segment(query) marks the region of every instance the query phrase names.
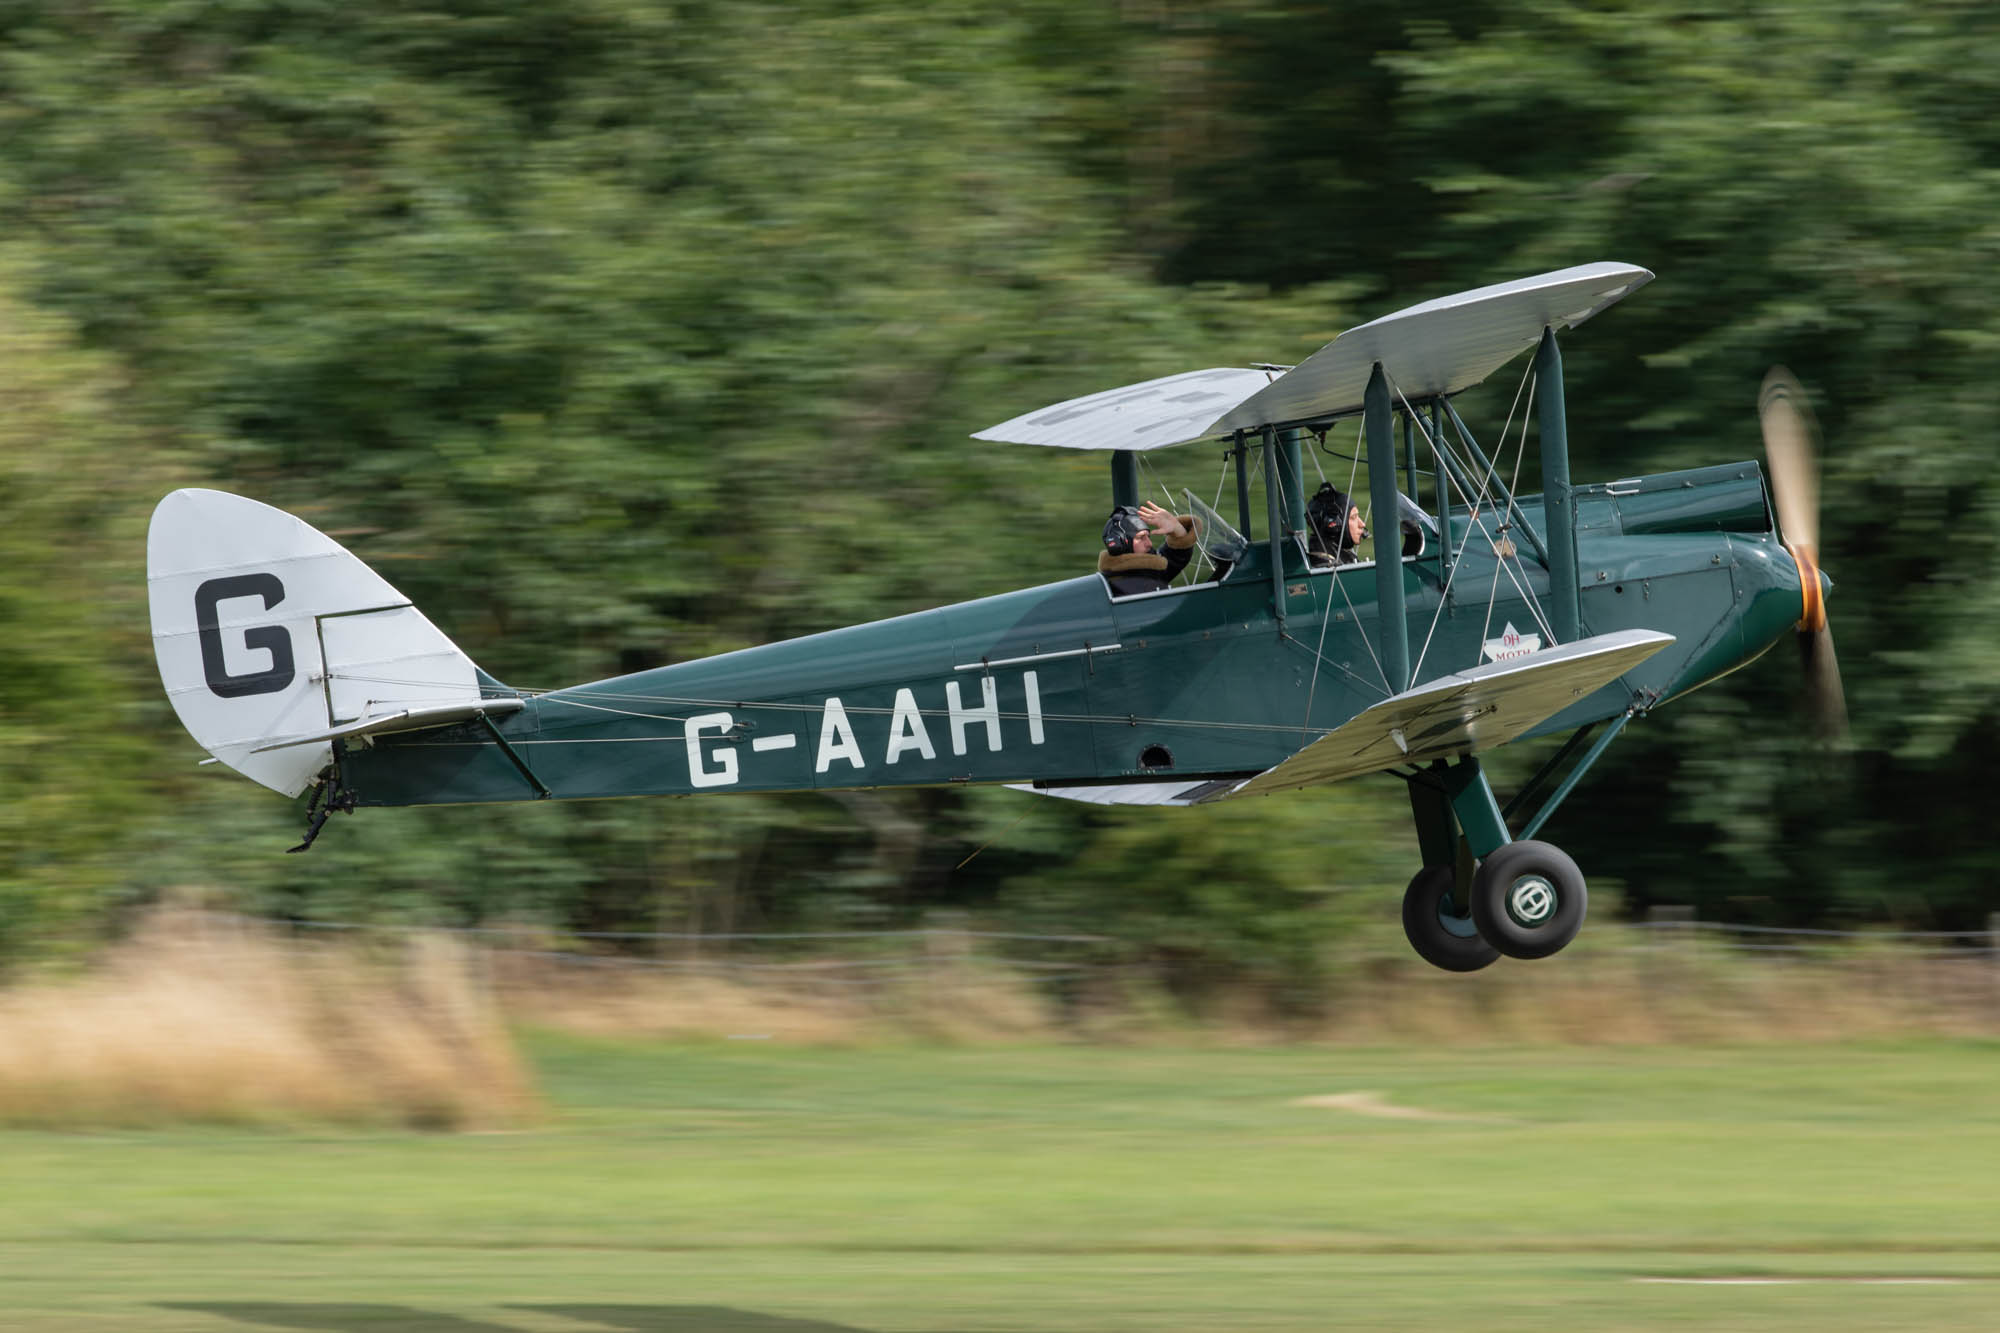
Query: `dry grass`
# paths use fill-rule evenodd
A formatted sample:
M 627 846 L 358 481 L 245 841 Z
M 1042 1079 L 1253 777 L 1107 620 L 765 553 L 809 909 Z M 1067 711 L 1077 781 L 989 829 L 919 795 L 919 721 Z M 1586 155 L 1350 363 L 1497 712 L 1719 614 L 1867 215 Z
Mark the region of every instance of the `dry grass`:
M 463 1129 L 508 1124 L 531 1114 L 536 1103 L 529 1078 L 478 977 L 479 960 L 445 936 L 419 936 L 386 948 L 290 943 L 248 923 L 190 913 L 160 915 L 84 977 L 25 984 L 0 993 L 0 1124 L 127 1125 L 176 1120 L 241 1122 L 309 1118 Z
M 538 1110 L 531 1082 L 505 1028 L 509 1021 L 601 1036 L 754 1038 L 820 1045 L 892 1040 L 1262 1044 L 1281 1039 L 1358 1044 L 1657 1043 L 1985 1034 L 2000 1032 L 2000 961 L 1852 941 L 1812 954 L 1750 956 L 1692 937 L 1636 945 L 1630 933 L 1599 932 L 1548 963 L 1503 963 L 1473 976 L 1449 976 L 1395 953 L 1366 949 L 1337 962 L 1321 1017 L 1279 1016 L 1270 994 L 1249 988 L 1209 996 L 1198 1018 L 1126 969 L 1067 980 L 1064 1003 L 1045 982 L 984 955 L 947 931 L 909 955 L 772 960 L 742 955 L 673 960 L 589 960 L 516 947 L 474 952 L 453 936 L 418 933 L 368 942 L 301 942 L 228 917 L 164 913 L 85 976 L 0 990 L 0 1123 L 65 1126 L 310 1119 L 474 1128 L 517 1123 Z
M 1328 1017 L 1313 1035 L 1346 1042 L 1439 1042 L 1666 1043 L 1762 1040 L 1810 1041 L 1915 1035 L 1972 1036 L 2000 1033 L 2000 961 L 1969 954 L 1961 957 L 1889 944 L 1844 943 L 1808 953 L 1748 956 L 1715 942 L 1683 937 L 1640 945 L 1586 937 L 1557 959 L 1536 963 L 1501 963 L 1471 976 L 1451 976 L 1399 958 L 1360 961 L 1344 970 Z
M 500 952 L 492 960 L 497 989 L 510 1018 L 531 1025 L 595 1036 L 764 1038 L 800 1044 L 837 1045 L 912 1039 L 963 1042 L 1026 1040 L 1060 1035 L 1060 1025 L 1031 982 L 1001 965 L 969 955 L 934 957 L 918 968 L 875 978 L 857 977 L 833 959 L 794 965 L 791 970 L 762 974 L 735 972 L 723 966 L 660 970 L 609 964 L 593 967 L 533 955 Z
M 914 1038 L 968 1042 L 1064 1038 L 1120 1044 L 1157 1042 L 1243 1044 L 1296 1040 L 1357 1044 L 1645 1044 L 1729 1041 L 1810 1041 L 1914 1035 L 1972 1036 L 2000 1033 L 2000 960 L 1851 940 L 1806 954 L 1746 955 L 1713 941 L 1604 932 L 1543 963 L 1509 962 L 1469 976 L 1440 973 L 1398 951 L 1358 951 L 1332 967 L 1326 998 L 1317 1017 L 1282 1013 L 1270 992 L 1250 987 L 1210 991 L 1195 1014 L 1125 970 L 1070 984 L 1066 1004 L 1031 978 L 969 952 L 934 955 L 871 986 L 852 985 L 850 973 L 815 983 L 810 974 L 715 970 L 692 973 L 554 963 L 521 955 L 495 960 L 509 1014 L 526 1022 L 596 1035 L 758 1037 L 813 1044 Z

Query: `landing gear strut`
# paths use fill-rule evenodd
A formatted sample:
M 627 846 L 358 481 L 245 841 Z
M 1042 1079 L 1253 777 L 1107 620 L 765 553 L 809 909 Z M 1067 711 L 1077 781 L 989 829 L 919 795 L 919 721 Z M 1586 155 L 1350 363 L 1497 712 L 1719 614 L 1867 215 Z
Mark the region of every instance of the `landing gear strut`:
M 1523 959 L 1545 958 L 1561 950 L 1577 935 L 1587 911 L 1587 884 L 1572 858 L 1548 842 L 1510 839 L 1501 810 L 1476 759 L 1466 758 L 1454 764 L 1434 763 L 1428 769 L 1406 775 L 1425 864 L 1407 888 L 1401 913 L 1406 936 L 1417 954 L 1438 968 L 1465 973 L 1486 967 L 1502 955 Z M 1554 807 L 1551 800 L 1528 826 L 1536 831 Z M 1573 772 L 1554 800 L 1565 795 L 1581 772 Z

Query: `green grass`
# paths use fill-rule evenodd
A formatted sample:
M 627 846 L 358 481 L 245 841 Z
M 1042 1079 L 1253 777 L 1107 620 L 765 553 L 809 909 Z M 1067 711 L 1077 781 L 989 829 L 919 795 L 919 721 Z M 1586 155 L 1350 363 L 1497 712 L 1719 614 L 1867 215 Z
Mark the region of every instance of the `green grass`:
M 797 1049 L 756 1042 L 661 1046 L 535 1037 L 530 1046 L 556 1111 L 543 1129 L 485 1136 L 182 1130 L 116 1134 L 0 1133 L 0 1328 L 76 1329 L 672 1330 L 676 1333 L 1384 1327 L 1928 1327 L 1983 1324 L 2000 1296 L 2000 1042 L 1599 1049 Z M 1955 1284 L 1679 1286 L 1638 1278 L 1720 1275 L 1956 1277 Z M 1304 1095 L 1359 1091 L 1464 1120 L 1393 1119 L 1291 1104 Z

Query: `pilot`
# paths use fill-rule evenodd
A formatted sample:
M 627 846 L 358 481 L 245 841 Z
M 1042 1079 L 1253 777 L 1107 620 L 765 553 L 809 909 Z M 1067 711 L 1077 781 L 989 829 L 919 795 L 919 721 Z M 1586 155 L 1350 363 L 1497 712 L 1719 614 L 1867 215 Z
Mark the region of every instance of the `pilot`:
M 1196 546 L 1200 523 L 1192 515 L 1175 515 L 1152 503 L 1118 507 L 1113 511 L 1103 530 L 1104 549 L 1098 559 L 1098 572 L 1106 578 L 1114 596 L 1126 596 L 1165 589 L 1190 560 Z M 1165 540 L 1165 552 L 1155 551 L 1156 537 Z
M 1359 558 L 1355 548 L 1368 534 L 1359 506 L 1352 503 L 1349 497 L 1329 482 L 1325 482 L 1307 503 L 1309 557 L 1313 565 L 1321 568 L 1355 563 Z

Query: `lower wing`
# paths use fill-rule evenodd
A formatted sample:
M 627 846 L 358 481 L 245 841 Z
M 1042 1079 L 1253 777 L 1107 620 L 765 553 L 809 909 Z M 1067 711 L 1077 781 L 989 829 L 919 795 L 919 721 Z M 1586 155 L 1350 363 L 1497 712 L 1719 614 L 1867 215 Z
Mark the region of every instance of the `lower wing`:
M 1623 630 L 1446 675 L 1379 702 L 1271 768 L 1248 778 L 1184 780 L 1115 785 L 1044 786 L 1014 783 L 1014 789 L 1099 804 L 1183 806 L 1321 785 L 1392 768 L 1480 752 L 1507 743 L 1628 671 L 1675 641 L 1672 635 L 1650 630 Z

